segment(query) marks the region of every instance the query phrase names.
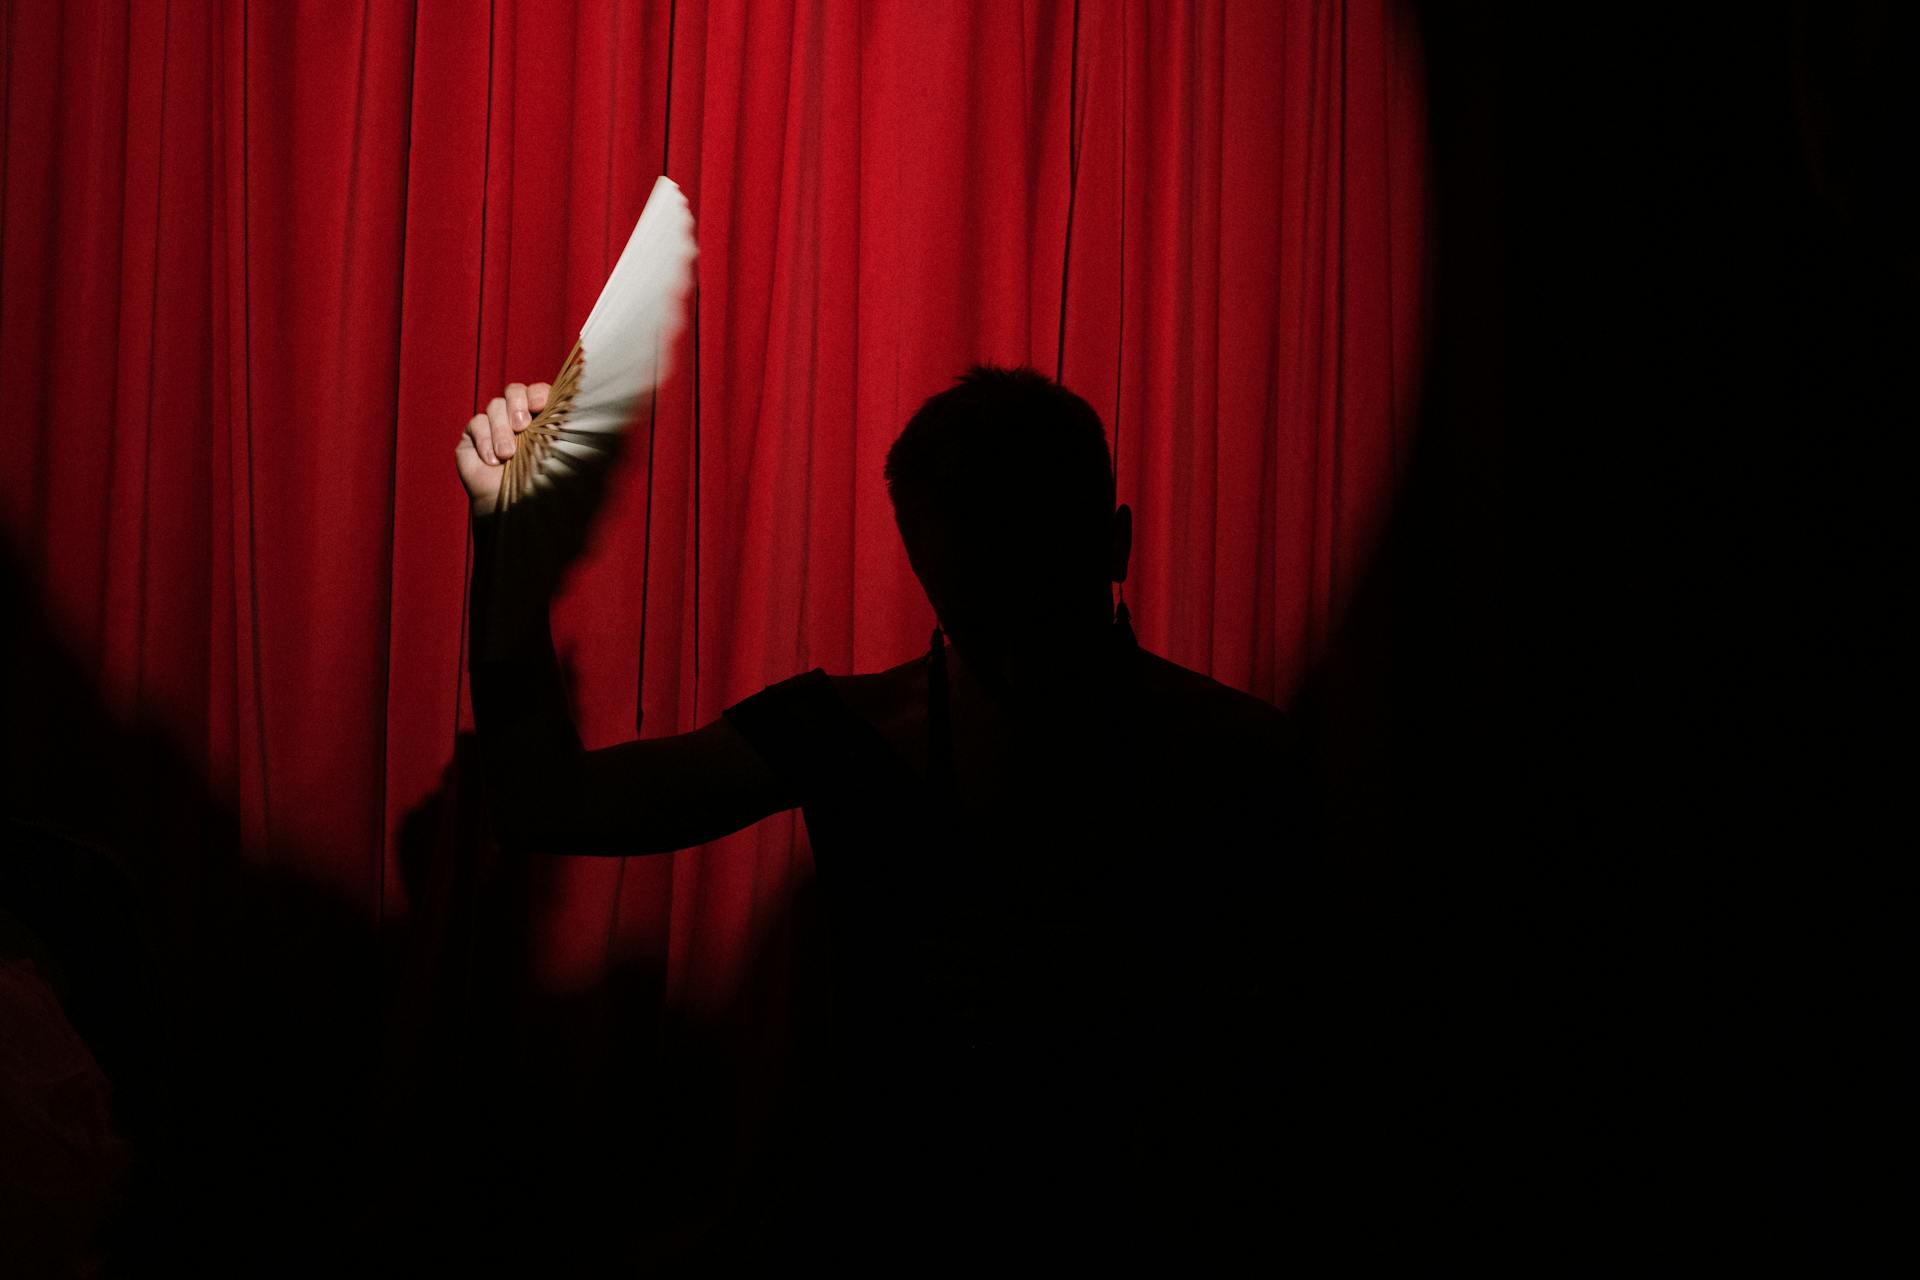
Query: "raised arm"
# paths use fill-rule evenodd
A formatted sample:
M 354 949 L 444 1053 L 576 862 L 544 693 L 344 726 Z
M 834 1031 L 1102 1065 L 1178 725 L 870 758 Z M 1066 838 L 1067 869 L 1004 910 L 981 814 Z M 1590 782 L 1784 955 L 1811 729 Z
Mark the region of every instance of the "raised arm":
M 496 516 L 491 507 L 514 436 L 543 405 L 547 387 L 515 384 L 467 423 L 456 452 L 460 474 L 472 502 L 474 549 L 469 616 L 469 671 L 476 728 L 485 768 L 490 807 L 502 842 L 528 852 L 614 856 L 672 851 L 716 839 L 797 804 L 782 781 L 733 725 L 722 717 L 693 732 L 584 751 L 572 722 L 551 644 L 550 605 L 561 568 L 515 552 L 518 506 Z

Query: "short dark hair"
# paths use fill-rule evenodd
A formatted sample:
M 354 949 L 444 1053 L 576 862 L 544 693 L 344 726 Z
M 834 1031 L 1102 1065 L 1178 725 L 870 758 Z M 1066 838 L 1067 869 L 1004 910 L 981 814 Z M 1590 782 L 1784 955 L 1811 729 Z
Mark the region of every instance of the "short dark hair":
M 1104 556 L 1115 504 L 1114 478 L 1105 429 L 1095 409 L 1084 399 L 1030 366 L 1004 367 L 981 362 L 959 377 L 954 386 L 932 396 L 915 412 L 886 455 L 885 476 L 903 538 L 913 547 L 917 526 L 932 525 L 965 534 L 985 533 L 988 527 L 1028 542 L 1044 540 L 1074 559 L 1080 544 L 1094 557 Z

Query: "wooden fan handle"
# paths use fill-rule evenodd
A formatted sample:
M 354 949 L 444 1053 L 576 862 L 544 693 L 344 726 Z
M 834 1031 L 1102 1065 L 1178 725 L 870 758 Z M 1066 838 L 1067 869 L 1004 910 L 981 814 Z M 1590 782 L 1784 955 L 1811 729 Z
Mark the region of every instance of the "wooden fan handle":
M 507 461 L 496 497 L 495 514 L 503 512 L 514 502 L 531 495 L 540 464 L 551 451 L 555 429 L 563 426 L 568 421 L 580 384 L 584 363 L 580 342 L 577 338 L 552 386 L 545 406 L 516 440 L 516 449 Z

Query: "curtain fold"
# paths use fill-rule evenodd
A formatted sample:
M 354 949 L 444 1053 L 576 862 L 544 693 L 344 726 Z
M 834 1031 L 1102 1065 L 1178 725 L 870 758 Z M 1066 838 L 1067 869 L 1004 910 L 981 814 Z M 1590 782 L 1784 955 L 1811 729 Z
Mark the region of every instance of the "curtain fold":
M 915 4 L 867 0 L 293 4 L 13 0 L 4 12 L 5 154 L 0 190 L 0 383 L 10 394 L 14 460 L 0 470 L 0 522 L 24 597 L 112 725 L 162 741 L 196 794 L 96 768 L 37 672 L 9 669 L 8 805 L 15 816 L 125 847 L 192 912 L 210 830 L 228 830 L 235 864 L 303 886 L 374 929 L 412 930 L 385 994 L 404 1014 L 498 943 L 530 992 L 592 993 L 615 972 L 652 975 L 602 1007 L 605 1026 L 734 1009 L 809 868 L 795 814 L 674 857 L 503 864 L 473 827 L 463 669 L 467 510 L 449 455 L 463 422 L 511 380 L 551 380 L 659 172 L 685 187 L 699 224 L 697 317 L 677 376 L 637 432 L 591 546 L 556 605 L 555 636 L 587 747 L 695 728 L 734 700 L 804 668 L 878 670 L 921 652 L 933 619 L 898 543 L 880 472 L 885 450 L 911 411 L 975 360 L 1032 362 L 1087 397 L 1107 422 L 1137 534 L 1126 596 L 1145 646 L 1281 704 L 1322 658 L 1367 566 L 1407 458 L 1418 356 L 1425 170 L 1417 34 L 1389 0 Z

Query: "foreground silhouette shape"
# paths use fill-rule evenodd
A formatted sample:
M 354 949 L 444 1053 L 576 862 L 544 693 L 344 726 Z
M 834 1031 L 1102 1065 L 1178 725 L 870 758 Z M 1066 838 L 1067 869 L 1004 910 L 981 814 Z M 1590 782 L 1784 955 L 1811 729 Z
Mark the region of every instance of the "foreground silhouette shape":
M 797 1167 L 762 1224 L 769 1250 L 807 1241 L 824 1255 L 948 1256 L 1051 1241 L 1078 1254 L 1257 1241 L 1276 1199 L 1272 1100 L 1284 1052 L 1274 1019 L 1284 923 L 1275 912 L 1287 879 L 1305 874 L 1297 752 L 1288 718 L 1272 706 L 1140 648 L 1113 593 L 1131 553 L 1131 511 L 1116 501 L 1105 430 L 1087 402 L 1032 370 L 977 366 L 915 413 L 888 455 L 886 478 L 908 557 L 940 621 L 927 654 L 879 672 L 834 677 L 817 668 L 765 688 L 693 732 L 583 752 L 567 712 L 546 618 L 563 560 L 516 539 L 515 514 L 476 514 L 471 667 L 476 724 L 488 770 L 490 803 L 509 846 L 547 853 L 619 855 L 689 848 L 794 807 L 805 814 L 824 911 L 830 1012 L 815 1079 L 816 1127 L 790 1154 Z

